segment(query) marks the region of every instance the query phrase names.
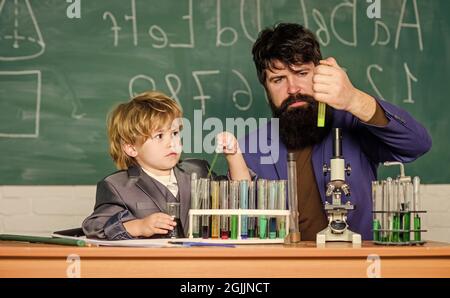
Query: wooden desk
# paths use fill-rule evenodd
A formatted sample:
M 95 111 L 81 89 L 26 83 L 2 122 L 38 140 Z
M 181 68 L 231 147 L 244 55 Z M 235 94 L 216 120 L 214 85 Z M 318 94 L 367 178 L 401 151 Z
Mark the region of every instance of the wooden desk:
M 71 263 L 66 262 L 68 255 L 75 254 L 80 257 L 80 277 L 266 277 L 367 277 L 367 269 L 373 263 L 367 260 L 368 255 L 379 255 L 381 262 L 381 277 L 450 277 L 450 244 L 433 242 L 429 242 L 423 246 L 403 247 L 388 247 L 374 245 L 370 242 L 365 242 L 360 248 L 352 248 L 351 244 L 343 243 L 331 243 L 322 248 L 317 248 L 314 242 L 305 242 L 294 246 L 272 245 L 245 245 L 234 248 L 214 247 L 170 248 L 134 248 L 112 247 L 76 247 L 0 241 L 0 277 L 67 277 L 66 272 Z

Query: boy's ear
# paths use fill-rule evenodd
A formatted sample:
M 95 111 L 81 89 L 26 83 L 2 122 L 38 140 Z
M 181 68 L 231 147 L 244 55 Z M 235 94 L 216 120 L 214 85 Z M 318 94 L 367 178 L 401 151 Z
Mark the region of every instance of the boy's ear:
M 122 144 L 122 148 L 125 153 L 129 156 L 131 157 L 135 157 L 139 154 L 138 153 L 134 145 L 128 144 Z

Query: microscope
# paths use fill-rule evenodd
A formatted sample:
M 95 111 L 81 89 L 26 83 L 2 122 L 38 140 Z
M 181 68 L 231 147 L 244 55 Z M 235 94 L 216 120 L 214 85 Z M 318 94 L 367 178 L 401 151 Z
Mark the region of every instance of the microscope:
M 361 235 L 353 232 L 348 229 L 347 218 L 347 211 L 355 209 L 349 200 L 344 205 L 342 202 L 342 196 L 348 197 L 350 194 L 350 187 L 345 181 L 345 174 L 350 175 L 351 169 L 349 164 L 345 165 L 345 161 L 342 155 L 342 137 L 340 128 L 333 128 L 333 155 L 330 161 L 330 167 L 325 163 L 323 167 L 323 172 L 326 177 L 329 172 L 331 177 L 326 189 L 326 197 L 332 197 L 331 205 L 327 200 L 324 207 L 328 218 L 328 226 L 323 230 L 317 233 L 316 240 L 316 244 L 325 244 L 325 242 L 333 242 L 337 241 L 344 242 L 351 242 L 354 244 L 361 244 Z

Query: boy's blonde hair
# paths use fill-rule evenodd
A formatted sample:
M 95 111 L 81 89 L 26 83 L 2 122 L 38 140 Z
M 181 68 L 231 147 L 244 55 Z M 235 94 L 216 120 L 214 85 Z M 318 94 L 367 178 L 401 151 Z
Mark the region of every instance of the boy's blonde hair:
M 121 146 L 125 144 L 138 145 L 143 144 L 151 134 L 165 126 L 170 124 L 174 119 L 182 117 L 181 107 L 174 100 L 162 93 L 157 91 L 150 91 L 139 94 L 128 102 L 119 104 L 109 113 L 107 122 L 110 154 L 118 169 L 126 169 L 131 166 L 137 164 L 136 160 L 125 153 Z

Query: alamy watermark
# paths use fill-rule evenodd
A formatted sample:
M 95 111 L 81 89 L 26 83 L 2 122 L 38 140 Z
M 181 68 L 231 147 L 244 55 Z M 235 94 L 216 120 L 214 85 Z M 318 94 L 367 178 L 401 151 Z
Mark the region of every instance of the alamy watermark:
M 205 153 L 210 154 L 216 151 L 216 136 L 220 133 L 226 131 L 231 133 L 239 139 L 239 146 L 242 153 L 258 153 L 261 164 L 275 164 L 279 159 L 280 144 L 279 135 L 279 118 L 273 118 L 269 119 L 265 118 L 249 118 L 245 119 L 241 118 L 225 118 L 225 124 L 218 118 L 214 117 L 210 117 L 203 119 L 202 110 L 194 110 L 193 121 L 186 118 L 181 118 L 183 129 L 181 130 L 182 146 L 183 153 Z
M 68 263 L 69 264 L 66 270 L 66 276 L 69 278 L 80 278 L 81 276 L 81 261 L 79 255 L 75 254 L 69 254 L 66 259 L 66 263 Z
M 367 7 L 366 14 L 369 19 L 375 19 L 373 18 L 380 19 L 381 17 L 381 0 L 366 0 L 367 3 L 372 3 Z
M 71 3 L 67 6 L 66 13 L 67 17 L 71 19 L 76 18 L 78 19 L 81 18 L 81 0 L 66 0 L 67 3 Z
M 368 255 L 366 262 L 369 262 L 370 264 L 367 269 L 366 272 L 368 278 L 381 278 L 381 260 L 379 256 L 375 254 L 372 254 Z

